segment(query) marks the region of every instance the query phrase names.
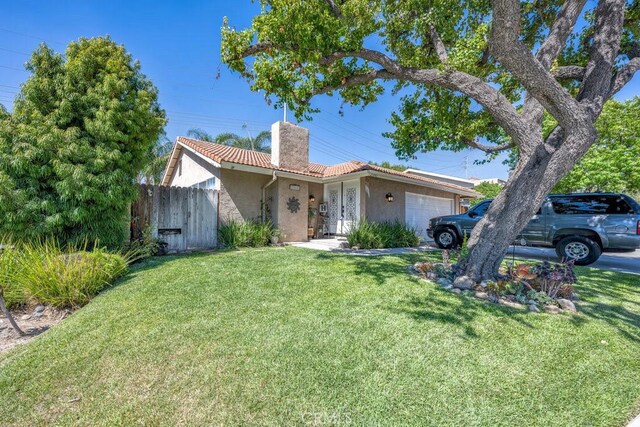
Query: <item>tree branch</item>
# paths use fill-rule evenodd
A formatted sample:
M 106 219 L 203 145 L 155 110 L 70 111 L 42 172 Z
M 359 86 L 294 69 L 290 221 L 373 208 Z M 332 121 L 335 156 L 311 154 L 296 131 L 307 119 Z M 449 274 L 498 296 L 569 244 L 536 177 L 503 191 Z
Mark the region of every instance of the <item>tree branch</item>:
M 338 60 L 349 57 L 362 59 L 381 66 L 381 70 L 360 75 L 349 81 L 355 84 L 381 79 L 390 79 L 410 81 L 416 83 L 433 85 L 463 93 L 482 105 L 513 140 L 516 145 L 520 145 L 522 140 L 530 139 L 531 129 L 508 99 L 498 90 L 479 78 L 463 72 L 450 70 L 446 71 L 435 69 L 422 69 L 401 66 L 398 62 L 381 52 L 364 48 L 358 51 L 346 52 L 334 52 L 319 60 L 320 65 L 327 66 Z M 280 48 L 268 43 L 258 43 L 247 48 L 243 53 L 243 57 Z M 321 89 L 325 93 L 337 88 L 326 87 Z M 295 48 L 288 48 L 295 51 Z
M 550 29 L 548 36 L 539 49 L 536 56 L 542 67 L 548 70 L 553 62 L 561 52 L 574 28 L 578 18 L 587 0 L 567 0 L 562 6 L 555 21 Z M 539 126 L 542 126 L 542 119 L 544 110 L 539 101 L 532 96 L 527 96 L 525 102 L 523 111 L 526 118 L 531 120 Z M 559 78 L 557 77 L 554 72 L 554 77 Z
M 493 19 L 490 46 L 493 54 L 523 85 L 527 91 L 529 97 L 533 96 L 539 103 L 557 119 L 561 126 L 567 129 L 589 124 L 586 115 L 577 113 L 582 109 L 580 105 L 555 79 L 548 70 L 519 39 L 520 31 L 520 2 L 516 0 L 493 0 Z M 533 116 L 530 112 L 527 116 Z
M 593 43 L 590 50 L 589 59 L 582 84 L 577 98 L 580 102 L 588 107 L 593 118 L 597 117 L 606 101 L 611 94 L 612 71 L 618 53 L 623 30 L 624 17 L 626 0 L 600 0 L 596 9 L 595 18 L 595 29 Z
M 586 71 L 585 67 L 577 66 L 562 66 L 552 70 L 552 75 L 558 80 L 582 80 L 584 77 Z
M 530 129 L 508 99 L 500 92 L 479 78 L 460 71 L 443 71 L 436 69 L 420 69 L 402 66 L 382 52 L 366 49 L 354 52 L 336 52 L 323 58 L 320 63 L 326 66 L 337 60 L 348 57 L 360 58 L 377 64 L 383 67 L 387 73 L 384 78 L 388 78 L 411 81 L 417 83 L 434 85 L 463 93 L 473 99 L 485 108 L 514 141 L 517 145 L 530 136 Z
M 611 90 L 609 97 L 610 97 L 617 93 L 621 89 L 633 78 L 634 74 L 640 70 L 640 56 L 638 56 L 633 58 L 626 64 L 616 73 L 612 79 Z
M 379 79 L 393 79 L 396 77 L 385 69 L 371 70 L 370 72 L 352 75 L 344 79 L 340 85 L 334 86 L 327 85 L 313 92 L 312 96 L 323 94 L 334 91 L 373 81 Z M 308 99 L 303 101 L 306 103 L 310 100 Z
M 568 38 L 572 32 L 575 25 L 587 0 L 567 0 L 562 6 L 552 27 L 551 28 L 548 36 L 539 49 L 536 55 L 537 60 L 546 68 L 549 69 L 554 61 L 561 52 L 565 45 Z
M 443 64 L 448 62 L 448 54 L 446 50 L 445 46 L 434 26 L 429 26 L 429 35 L 430 37 L 438 57 Z
M 490 146 L 482 144 L 472 139 L 465 139 L 463 142 L 473 148 L 479 149 L 487 153 L 492 153 L 506 150 L 514 147 L 516 145 L 512 142 L 511 142 L 495 146 Z
M 325 0 L 331 9 L 332 12 L 335 17 L 340 18 L 342 17 L 342 13 L 340 7 L 332 0 Z

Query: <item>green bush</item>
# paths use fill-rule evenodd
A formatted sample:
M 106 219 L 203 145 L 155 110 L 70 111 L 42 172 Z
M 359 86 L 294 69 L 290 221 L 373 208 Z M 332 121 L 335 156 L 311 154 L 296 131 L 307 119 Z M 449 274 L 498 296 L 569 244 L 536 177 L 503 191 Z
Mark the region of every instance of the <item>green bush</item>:
M 23 290 L 25 297 L 30 300 L 45 304 L 49 304 L 59 308 L 76 308 L 84 305 L 102 290 L 111 284 L 127 271 L 127 259 L 122 255 L 110 253 L 101 248 L 95 247 L 90 251 L 86 250 L 88 246 L 67 246 L 64 251 L 54 240 L 35 243 L 26 243 L 20 246 L 16 273 L 13 278 L 15 285 Z
M 247 221 L 243 222 L 234 220 L 228 220 L 220 228 L 218 232 L 218 237 L 220 245 L 227 248 L 254 247 L 265 246 L 269 244 L 272 237 L 277 235 L 277 231 L 271 223 L 261 223 L 254 221 Z
M 26 302 L 26 296 L 23 289 L 17 285 L 14 279 L 19 268 L 19 252 L 10 244 L 0 244 L 0 286 L 3 290 L 4 298 L 8 308 L 12 308 L 20 305 Z
M 354 225 L 347 236 L 347 240 L 350 246 L 365 249 L 391 248 L 398 247 L 410 247 L 417 246 L 420 240 L 414 229 L 397 220 L 393 222 L 388 221 L 377 223 L 363 219 Z

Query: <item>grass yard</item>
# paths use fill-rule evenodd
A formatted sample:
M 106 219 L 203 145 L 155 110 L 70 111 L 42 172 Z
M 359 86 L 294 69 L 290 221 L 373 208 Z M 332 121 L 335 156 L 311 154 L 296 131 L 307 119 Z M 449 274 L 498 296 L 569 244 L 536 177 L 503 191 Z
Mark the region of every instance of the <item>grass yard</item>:
M 151 259 L 61 324 L 25 345 L 0 356 L 0 424 L 4 426 L 45 425 L 319 425 L 514 426 L 623 426 L 640 408 L 640 277 L 580 268 L 577 291 L 582 299 L 580 315 L 531 314 L 460 297 L 407 275 L 407 266 L 421 258 L 417 255 L 363 258 L 286 247 Z

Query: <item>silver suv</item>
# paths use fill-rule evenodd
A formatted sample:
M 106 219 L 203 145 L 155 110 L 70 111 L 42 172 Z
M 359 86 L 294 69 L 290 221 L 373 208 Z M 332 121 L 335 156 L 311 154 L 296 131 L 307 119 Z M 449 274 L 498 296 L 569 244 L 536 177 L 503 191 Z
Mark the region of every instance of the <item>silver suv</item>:
M 640 204 L 627 195 L 616 193 L 578 193 L 574 194 L 552 194 L 547 197 L 539 210 L 517 238 L 517 242 L 532 246 L 555 247 L 559 259 L 574 259 L 577 265 L 588 265 L 596 261 L 604 250 L 635 250 L 640 247 Z M 437 246 L 444 249 L 454 248 L 460 245 L 464 235 L 469 235 L 491 204 L 491 199 L 478 203 L 468 213 L 431 218 L 427 232 L 429 236 L 434 239 Z

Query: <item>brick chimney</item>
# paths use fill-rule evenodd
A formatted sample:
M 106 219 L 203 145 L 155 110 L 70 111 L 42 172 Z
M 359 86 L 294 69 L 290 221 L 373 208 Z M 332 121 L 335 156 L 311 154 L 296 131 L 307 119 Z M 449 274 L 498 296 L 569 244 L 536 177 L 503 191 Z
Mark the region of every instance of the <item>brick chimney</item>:
M 272 125 L 271 131 L 272 135 L 271 140 L 271 161 L 274 166 L 295 171 L 305 172 L 309 172 L 309 130 L 287 122 L 277 122 Z

